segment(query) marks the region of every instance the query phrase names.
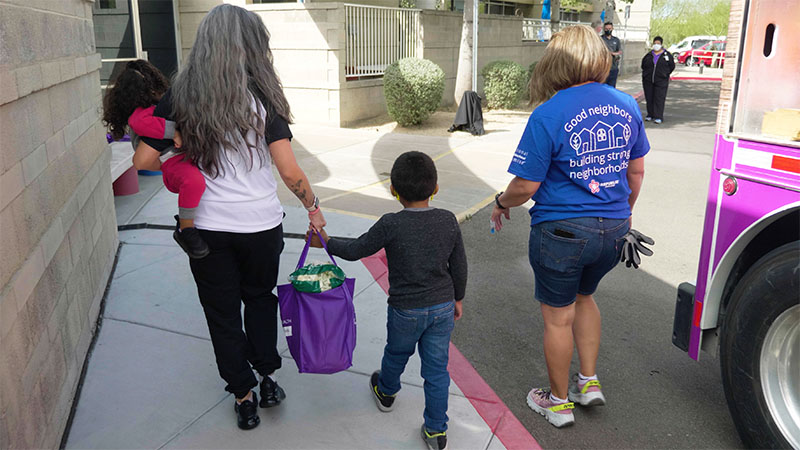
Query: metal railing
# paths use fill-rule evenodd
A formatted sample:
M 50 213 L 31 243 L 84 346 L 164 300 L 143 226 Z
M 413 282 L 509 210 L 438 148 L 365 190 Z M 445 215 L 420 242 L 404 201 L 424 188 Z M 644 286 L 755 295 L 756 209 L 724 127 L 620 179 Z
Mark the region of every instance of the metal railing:
M 527 18 L 523 19 L 522 28 L 523 41 L 545 42 L 550 40 L 552 33 L 570 26 L 577 25 L 582 25 L 591 26 L 591 23 L 570 21 L 561 21 L 556 25 L 549 20 Z M 624 41 L 647 41 L 649 38 L 649 27 L 622 26 L 614 30 L 615 35 Z
M 586 22 L 572 21 L 571 21 L 562 20 L 558 22 L 558 30 L 554 30 L 554 31 L 558 31 L 567 27 L 577 25 L 584 25 L 591 26 L 591 24 Z
M 649 41 L 650 28 L 646 26 L 622 26 L 614 30 L 615 35 L 623 40 L 640 41 Z
M 420 9 L 393 8 L 345 4 L 346 49 L 345 64 L 346 79 L 351 80 L 367 77 L 378 77 L 383 75 L 386 67 L 397 60 L 409 57 L 417 57 L 420 38 Z
M 523 41 L 536 41 L 538 42 L 549 41 L 552 35 L 551 25 L 549 20 L 541 19 L 523 19 Z

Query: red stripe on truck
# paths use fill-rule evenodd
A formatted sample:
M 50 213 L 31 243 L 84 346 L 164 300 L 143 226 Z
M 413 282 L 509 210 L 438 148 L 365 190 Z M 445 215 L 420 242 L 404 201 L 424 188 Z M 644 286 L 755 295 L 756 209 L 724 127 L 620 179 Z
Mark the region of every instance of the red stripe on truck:
M 772 168 L 774 169 L 797 173 L 800 173 L 800 159 L 793 158 L 782 156 L 777 155 L 773 155 L 772 162 Z
M 703 303 L 695 300 L 694 307 L 693 319 L 693 323 L 694 327 L 699 327 L 700 325 L 700 321 L 702 313 Z

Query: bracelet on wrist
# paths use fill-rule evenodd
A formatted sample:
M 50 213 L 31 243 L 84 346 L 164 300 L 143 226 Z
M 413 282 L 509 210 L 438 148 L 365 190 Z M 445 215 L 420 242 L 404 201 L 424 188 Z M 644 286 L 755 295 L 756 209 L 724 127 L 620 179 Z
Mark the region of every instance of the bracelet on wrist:
M 318 205 L 313 211 L 309 211 L 308 214 L 310 216 L 312 216 L 318 213 L 321 209 Z
M 496 193 L 495 200 L 496 206 L 501 209 L 508 209 L 502 205 L 499 200 L 500 196 L 505 192 L 503 191 L 502 191 L 497 194 Z
M 307 207 L 304 208 L 310 213 L 319 209 L 319 205 L 320 201 L 318 197 L 316 196 L 315 196 L 311 206 Z

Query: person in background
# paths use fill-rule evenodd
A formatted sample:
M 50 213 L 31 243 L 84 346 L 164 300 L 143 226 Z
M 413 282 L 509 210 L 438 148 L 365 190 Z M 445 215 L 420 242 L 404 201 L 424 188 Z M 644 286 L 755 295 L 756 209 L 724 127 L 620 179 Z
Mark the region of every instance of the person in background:
M 603 42 L 610 52 L 613 58 L 611 67 L 608 78 L 606 79 L 605 83 L 615 88 L 619 71 L 619 61 L 621 60 L 622 50 L 622 46 L 620 41 L 617 37 L 613 36 L 613 31 L 614 27 L 612 22 L 606 22 L 603 26 L 603 33 L 602 38 Z
M 662 124 L 665 104 L 670 77 L 675 68 L 674 58 L 667 52 L 663 49 L 663 40 L 660 36 L 656 36 L 653 40 L 652 50 L 643 57 L 641 65 L 643 88 L 646 101 L 647 112 L 646 121 L 653 121 L 657 124 Z
M 593 29 L 596 31 L 599 36 L 603 33 L 603 22 L 600 20 L 596 20 L 591 23 L 592 30 Z

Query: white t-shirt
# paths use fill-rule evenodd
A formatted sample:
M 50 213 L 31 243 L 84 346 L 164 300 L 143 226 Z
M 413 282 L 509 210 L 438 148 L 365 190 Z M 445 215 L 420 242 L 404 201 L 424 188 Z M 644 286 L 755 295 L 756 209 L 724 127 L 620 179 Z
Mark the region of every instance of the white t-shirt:
M 221 169 L 219 174 L 215 179 L 203 172 L 206 182 L 206 189 L 197 208 L 194 222 L 196 228 L 205 230 L 241 233 L 252 233 L 272 229 L 281 224 L 284 214 L 277 195 L 277 184 L 272 169 L 272 161 L 265 139 L 258 139 L 255 131 L 250 131 L 247 136 L 248 142 L 255 142 L 264 155 L 260 161 L 257 154 L 253 153 L 253 161 L 251 165 L 249 154 L 255 151 L 248 148 L 244 142 L 239 142 L 238 151 L 225 148 L 220 163 Z M 255 99 L 251 105 L 256 108 Z M 262 120 L 265 115 L 262 107 Z

